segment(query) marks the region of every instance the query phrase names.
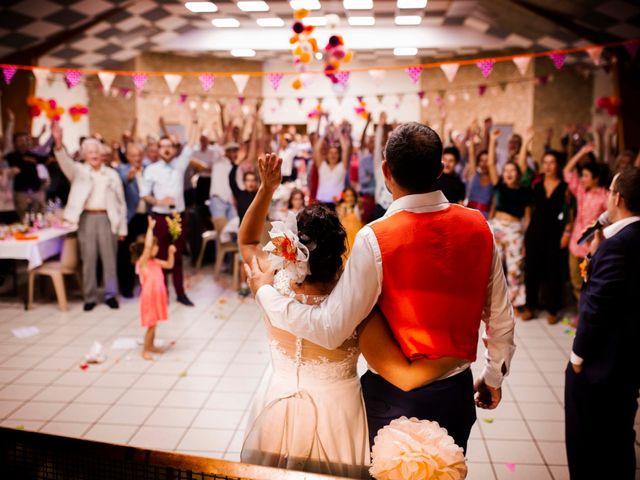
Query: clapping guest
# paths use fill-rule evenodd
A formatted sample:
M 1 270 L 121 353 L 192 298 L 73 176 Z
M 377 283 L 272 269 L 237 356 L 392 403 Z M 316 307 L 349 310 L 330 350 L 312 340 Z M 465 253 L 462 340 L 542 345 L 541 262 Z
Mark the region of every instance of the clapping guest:
M 78 237 L 83 266 L 84 311 L 90 311 L 95 307 L 97 299 L 96 265 L 99 256 L 102 264 L 103 272 L 105 304 L 114 309 L 119 307 L 117 299 L 116 252 L 118 238 L 123 239 L 127 234 L 127 211 L 122 183 L 117 172 L 104 164 L 101 157 L 101 143 L 94 139 L 86 139 L 81 146 L 81 152 L 85 163 L 75 162 L 64 148 L 62 141 L 62 130 L 56 122 L 52 126 L 55 155 L 60 167 L 71 183 L 71 188 L 64 214 L 65 220 L 78 225 Z

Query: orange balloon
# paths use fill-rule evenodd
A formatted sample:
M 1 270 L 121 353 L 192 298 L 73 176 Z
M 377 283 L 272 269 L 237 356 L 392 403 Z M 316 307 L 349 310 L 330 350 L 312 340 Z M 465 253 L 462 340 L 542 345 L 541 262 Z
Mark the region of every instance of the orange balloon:
M 300 61 L 305 64 L 310 62 L 311 60 L 311 54 L 306 52 L 303 52 L 300 56 Z
M 303 53 L 301 48 L 302 47 L 298 46 L 294 49 L 293 53 L 294 55 L 298 55 L 299 56 Z
M 298 78 L 297 78 L 293 80 L 292 84 L 292 88 L 296 90 L 300 89 L 302 87 L 302 83 L 300 79 Z

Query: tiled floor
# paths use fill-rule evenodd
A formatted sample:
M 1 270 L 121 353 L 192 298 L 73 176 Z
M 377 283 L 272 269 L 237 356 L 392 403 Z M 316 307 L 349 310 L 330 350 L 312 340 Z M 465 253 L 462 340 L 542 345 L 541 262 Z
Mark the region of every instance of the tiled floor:
M 186 308 L 173 301 L 170 306 L 170 320 L 158 328 L 160 339 L 177 339 L 176 347 L 153 363 L 141 360 L 138 349 L 113 351 L 110 344 L 119 337 L 140 337 L 137 300 L 124 300 L 116 312 L 101 304 L 91 313 L 82 312 L 80 303 L 74 303 L 70 312 L 60 312 L 54 303 L 40 303 L 27 313 L 16 305 L 0 304 L 0 425 L 9 427 L 235 460 L 239 457 L 246 414 L 252 398 L 269 360 L 267 343 L 257 309 L 252 300 L 241 301 L 231 292 L 216 284 L 208 273 L 189 276 L 189 294 L 196 304 L 196 308 Z M 549 327 L 543 319 L 519 323 L 516 328 L 518 349 L 512 365 L 512 372 L 503 389 L 503 402 L 496 411 L 478 410 L 478 421 L 472 432 L 468 453 L 470 479 L 567 479 L 562 398 L 565 367 L 573 338 L 562 324 Z M 103 343 L 108 357 L 105 363 L 82 370 L 79 365 L 95 339 Z M 39 327 L 40 335 L 21 339 L 13 336 L 11 329 L 33 325 Z

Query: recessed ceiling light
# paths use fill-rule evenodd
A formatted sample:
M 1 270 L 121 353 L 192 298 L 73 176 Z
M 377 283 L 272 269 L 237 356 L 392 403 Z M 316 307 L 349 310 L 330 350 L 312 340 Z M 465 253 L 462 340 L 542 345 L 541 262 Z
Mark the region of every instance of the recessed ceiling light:
M 302 21 L 304 25 L 315 26 L 324 26 L 328 23 L 325 17 L 305 17 Z
M 427 4 L 427 0 L 397 0 L 397 7 L 401 9 L 418 9 L 425 8 Z
M 264 1 L 237 1 L 237 5 L 240 10 L 247 12 L 260 12 L 269 11 L 269 5 Z
M 343 5 L 345 9 L 350 10 L 367 10 L 373 8 L 373 0 L 343 0 Z
M 285 25 L 285 21 L 278 17 L 269 17 L 267 18 L 258 18 L 256 21 L 259 26 L 264 27 L 281 27 Z
M 211 21 L 212 25 L 219 28 L 232 28 L 239 27 L 240 25 L 239 21 L 237 19 L 233 18 L 216 18 Z
M 395 56 L 413 56 L 417 55 L 418 49 L 414 47 L 396 47 L 398 48 L 394 48 L 393 52 Z
M 412 15 L 409 15 L 405 16 L 396 16 L 395 19 L 395 23 L 398 25 L 416 25 L 420 24 L 422 20 L 422 16 Z
M 375 18 L 372 16 L 350 16 L 348 19 L 348 23 L 353 26 L 370 26 L 375 24 Z
M 242 48 L 240 49 L 232 49 L 230 52 L 232 56 L 237 57 L 254 57 L 256 54 L 255 50 L 247 48 Z
M 207 1 L 194 1 L 190 2 L 186 2 L 185 7 L 192 12 L 196 13 L 211 12 L 218 12 L 218 7 L 214 3 Z
M 318 10 L 321 8 L 320 4 L 318 0 L 292 0 L 288 3 L 290 3 L 291 8 L 295 10 L 303 9 L 312 10 Z

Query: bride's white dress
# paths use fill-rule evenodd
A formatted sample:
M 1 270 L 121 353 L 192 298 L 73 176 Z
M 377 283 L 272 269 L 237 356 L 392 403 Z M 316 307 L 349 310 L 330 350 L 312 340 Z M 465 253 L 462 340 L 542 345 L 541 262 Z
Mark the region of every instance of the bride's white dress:
M 253 404 L 248 421 L 241 456 L 241 462 L 355 478 L 368 478 L 370 458 L 366 415 L 357 370 L 359 352 L 356 334 L 349 338 L 337 350 L 328 350 L 275 328 L 265 319 L 269 336 L 272 361 L 269 372 L 265 376 Z M 290 286 L 290 275 L 281 269 L 275 276 L 274 287 L 282 293 L 305 303 L 318 303 L 325 298 L 318 296 L 295 295 Z

